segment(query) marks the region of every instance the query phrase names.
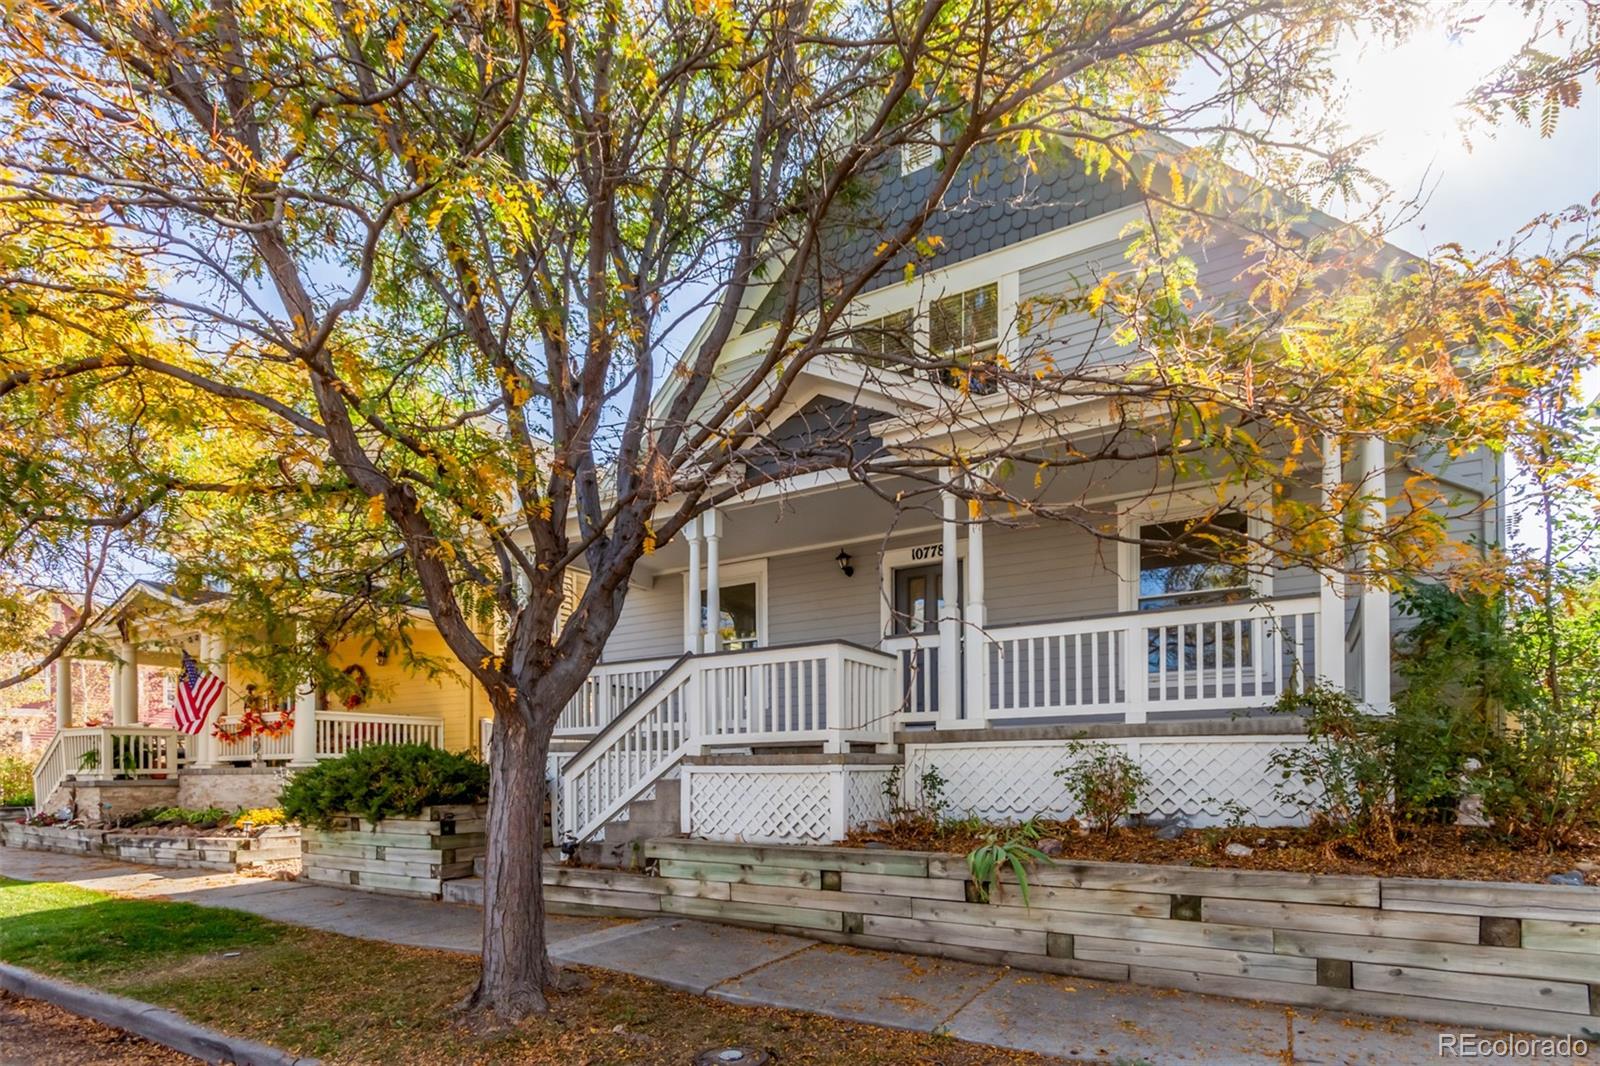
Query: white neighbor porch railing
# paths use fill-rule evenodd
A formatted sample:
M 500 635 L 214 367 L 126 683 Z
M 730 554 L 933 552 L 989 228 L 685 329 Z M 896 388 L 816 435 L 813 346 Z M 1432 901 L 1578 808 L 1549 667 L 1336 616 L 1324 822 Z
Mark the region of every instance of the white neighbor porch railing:
M 71 774 L 107 780 L 116 777 L 152 777 L 173 774 L 189 760 L 180 752 L 181 734 L 174 730 L 137 726 L 73 727 L 58 731 L 46 747 L 33 771 L 35 803 L 42 805 L 53 791 Z
M 755 649 L 683 658 L 560 770 L 560 829 L 582 841 L 686 756 L 708 747 L 821 743 L 827 751 L 845 751 L 850 743 L 890 744 L 898 701 L 895 659 L 888 654 L 852 645 L 834 642 L 791 647 Z
M 443 718 L 320 711 L 316 715 L 316 735 L 315 754 L 317 758 L 335 758 L 364 745 L 379 744 L 422 744 L 440 748 L 444 746 L 444 725 Z
M 289 730 L 275 736 L 253 736 L 230 738 L 216 737 L 216 759 L 221 762 L 250 762 L 259 757 L 262 761 L 289 761 L 293 756 L 293 737 Z M 267 711 L 262 714 L 263 721 L 273 724 L 279 724 L 285 716 L 284 711 Z M 237 715 L 218 719 L 218 723 L 229 728 L 236 728 L 241 720 Z M 259 742 L 259 752 L 256 746 Z
M 1110 714 L 1141 723 L 1150 712 L 1204 712 L 1266 707 L 1276 701 L 1287 687 L 1302 686 L 1317 673 L 1314 640 L 1320 604 L 1316 596 L 1127 614 L 1068 622 L 990 628 L 987 639 L 988 717 L 994 719 Z

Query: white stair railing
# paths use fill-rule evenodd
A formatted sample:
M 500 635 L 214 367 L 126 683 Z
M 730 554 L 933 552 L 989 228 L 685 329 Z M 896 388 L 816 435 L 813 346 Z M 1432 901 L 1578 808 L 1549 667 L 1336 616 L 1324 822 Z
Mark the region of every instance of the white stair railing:
M 118 778 L 160 777 L 175 774 L 187 760 L 182 749 L 182 735 L 175 730 L 141 726 L 100 726 L 59 729 L 47 746 L 33 772 L 35 803 L 43 805 L 51 793 L 70 776 L 106 780 Z
M 687 755 L 717 745 L 820 743 L 825 751 L 846 751 L 850 743 L 891 743 L 899 704 L 894 656 L 836 641 L 822 644 L 683 657 L 561 769 L 559 804 L 562 832 L 583 841 Z
M 32 772 L 34 804 L 42 808 L 50 795 L 61 783 L 67 773 L 62 734 L 59 730 L 48 742 Z
M 666 674 L 593 743 L 576 753 L 559 772 L 561 797 L 553 813 L 559 817 L 563 837 L 569 834 L 579 840 L 587 838 L 678 762 L 689 751 L 698 673 L 687 661 Z

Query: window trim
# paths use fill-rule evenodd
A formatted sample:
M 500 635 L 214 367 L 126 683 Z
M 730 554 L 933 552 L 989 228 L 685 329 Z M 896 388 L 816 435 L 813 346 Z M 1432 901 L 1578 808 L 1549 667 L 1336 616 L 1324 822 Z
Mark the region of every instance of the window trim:
M 762 558 L 738 563 L 719 563 L 719 589 L 752 582 L 756 585 L 756 617 L 757 629 L 756 648 L 768 647 L 771 642 L 768 608 L 768 559 Z M 693 612 L 699 605 L 690 603 L 689 591 L 689 574 L 686 568 L 681 575 L 681 597 L 683 608 L 681 614 L 681 631 L 686 632 L 693 623 Z M 706 590 L 703 559 L 699 593 L 704 597 Z
M 1250 548 L 1247 566 L 1251 598 L 1271 598 L 1275 583 L 1275 572 L 1268 569 L 1269 553 L 1263 544 L 1269 529 L 1262 512 L 1268 498 L 1264 486 L 1254 483 L 1241 487 L 1235 486 L 1219 499 L 1220 481 L 1168 490 L 1159 497 L 1143 497 L 1118 511 L 1119 542 L 1117 555 L 1119 612 L 1139 611 L 1140 560 L 1139 527 L 1145 524 L 1189 520 L 1223 508 L 1244 511 Z

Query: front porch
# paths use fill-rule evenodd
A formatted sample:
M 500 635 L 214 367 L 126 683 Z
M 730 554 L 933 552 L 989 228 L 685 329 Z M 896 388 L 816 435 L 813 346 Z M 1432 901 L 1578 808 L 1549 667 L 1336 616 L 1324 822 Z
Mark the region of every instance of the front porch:
M 991 777 L 957 782 L 963 812 L 1004 808 L 978 794 L 1005 790 L 991 778 L 1005 747 L 1030 738 L 1029 788 L 1054 795 L 1047 764 L 1083 729 L 1167 763 L 1157 815 L 1214 822 L 1223 804 L 1241 804 L 1268 821 L 1287 817 L 1264 778 L 1272 745 L 1301 742 L 1298 720 L 1267 717 L 1286 694 L 1322 682 L 1380 711 L 1388 705 L 1390 604 L 1381 585 L 1347 586 L 1342 576 L 1274 564 L 1258 546 L 1248 563 L 1211 562 L 1191 544 L 1163 551 L 1150 543 L 1202 515 L 1208 530 L 1259 546 L 1268 539 L 1263 493 L 1225 499 L 1209 484 L 1165 484 L 1157 494 L 1136 486 L 1161 483 L 1150 470 L 1122 467 L 1058 489 L 1063 497 L 1088 501 L 1076 521 L 1026 521 L 974 512 L 946 491 L 909 508 L 844 478 L 818 476 L 803 485 L 761 489 L 704 516 L 642 563 L 605 655 L 560 719 L 552 777 L 559 830 L 577 840 L 609 838 L 633 797 L 679 789 L 684 833 L 712 825 L 833 824 L 848 805 L 840 801 L 808 821 L 770 812 L 736 820 L 689 794 L 694 780 L 749 805 L 779 803 L 778 793 L 868 792 L 884 769 L 801 770 L 806 755 L 895 754 L 909 781 L 921 766 L 949 765 L 955 775 Z M 1354 479 L 1381 476 L 1382 448 L 1363 448 Z M 1346 473 L 1334 447 L 1320 489 L 1329 500 Z M 1265 718 L 1249 738 L 1231 735 L 1240 719 Z M 1194 780 L 1213 780 L 1216 794 L 1202 795 Z M 1181 726 L 1178 741 L 1148 731 Z M 1219 777 L 1202 765 L 1219 760 L 1230 769 Z M 937 743 L 960 734 L 964 748 Z

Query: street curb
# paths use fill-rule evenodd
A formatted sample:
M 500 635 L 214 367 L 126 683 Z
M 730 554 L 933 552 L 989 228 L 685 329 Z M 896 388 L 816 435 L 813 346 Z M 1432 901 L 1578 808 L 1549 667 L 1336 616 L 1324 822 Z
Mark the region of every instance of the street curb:
M 172 1011 L 84 986 L 48 978 L 16 966 L 0 963 L 0 989 L 23 997 L 47 1002 L 73 1013 L 134 1034 L 210 1063 L 233 1063 L 242 1066 L 318 1066 L 319 1060 L 299 1057 L 258 1042 L 230 1036 L 192 1022 Z

